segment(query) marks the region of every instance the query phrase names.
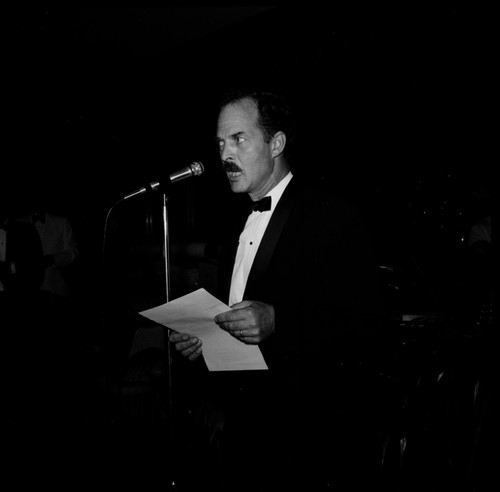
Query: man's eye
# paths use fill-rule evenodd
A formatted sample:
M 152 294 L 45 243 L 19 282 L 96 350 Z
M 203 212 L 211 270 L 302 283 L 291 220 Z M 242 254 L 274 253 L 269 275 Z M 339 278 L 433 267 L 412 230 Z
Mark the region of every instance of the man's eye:
M 243 137 L 239 136 L 240 137 L 236 137 L 236 139 L 235 139 L 238 144 L 240 144 L 244 142 L 246 140 Z

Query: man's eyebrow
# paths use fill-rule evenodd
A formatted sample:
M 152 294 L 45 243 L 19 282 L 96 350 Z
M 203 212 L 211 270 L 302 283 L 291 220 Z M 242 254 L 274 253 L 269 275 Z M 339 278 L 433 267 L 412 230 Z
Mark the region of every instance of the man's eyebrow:
M 234 139 L 235 139 L 243 135 L 244 135 L 245 132 L 243 131 L 239 131 L 229 135 L 229 138 Z M 217 136 L 215 138 L 216 143 L 224 140 L 224 138 Z

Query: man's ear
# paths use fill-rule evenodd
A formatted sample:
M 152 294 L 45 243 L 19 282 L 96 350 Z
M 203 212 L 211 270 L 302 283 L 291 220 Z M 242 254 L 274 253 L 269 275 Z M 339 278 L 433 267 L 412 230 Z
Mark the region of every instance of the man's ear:
M 286 137 L 285 133 L 279 131 L 273 136 L 272 143 L 272 155 L 273 157 L 277 157 L 281 154 L 282 154 L 286 145 Z

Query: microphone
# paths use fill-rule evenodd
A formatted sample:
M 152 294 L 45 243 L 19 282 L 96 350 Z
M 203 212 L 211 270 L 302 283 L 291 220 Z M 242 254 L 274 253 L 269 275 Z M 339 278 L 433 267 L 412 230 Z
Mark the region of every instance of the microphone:
M 123 197 L 122 200 L 126 200 L 136 196 L 138 196 L 151 191 L 155 191 L 160 189 L 164 185 L 168 186 L 174 183 L 179 181 L 193 176 L 197 176 L 201 175 L 204 171 L 204 165 L 200 162 L 193 162 L 193 163 L 170 174 L 169 179 L 166 183 L 161 183 L 158 181 L 153 181 L 146 185 L 146 186 L 136 190 Z

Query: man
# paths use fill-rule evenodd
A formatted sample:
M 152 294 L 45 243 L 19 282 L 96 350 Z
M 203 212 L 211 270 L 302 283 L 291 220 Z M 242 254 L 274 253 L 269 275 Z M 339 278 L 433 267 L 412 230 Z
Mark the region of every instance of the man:
M 303 186 L 291 170 L 290 157 L 294 136 L 293 118 L 288 104 L 278 95 L 256 91 L 230 93 L 222 103 L 217 126 L 217 139 L 222 164 L 233 192 L 248 195 L 254 206 L 266 198 L 268 209 L 252 210 L 241 216 L 221 248 L 218 277 L 220 288 L 219 295 L 232 309 L 215 317 L 215 323 L 246 344 L 258 344 L 269 367 L 268 371 L 249 371 L 210 375 L 210 391 L 224 415 L 222 441 L 225 490 L 285 490 L 293 485 L 309 490 L 324 490 L 338 472 L 336 462 L 345 450 L 339 449 L 338 428 L 339 397 L 345 399 L 339 369 L 368 342 L 380 309 L 374 265 L 363 224 L 354 208 L 319 187 Z M 202 355 L 202 341 L 184 334 L 172 333 L 170 339 L 180 353 L 192 362 Z

